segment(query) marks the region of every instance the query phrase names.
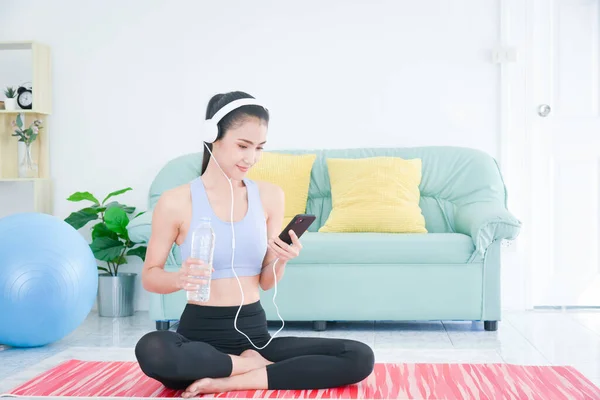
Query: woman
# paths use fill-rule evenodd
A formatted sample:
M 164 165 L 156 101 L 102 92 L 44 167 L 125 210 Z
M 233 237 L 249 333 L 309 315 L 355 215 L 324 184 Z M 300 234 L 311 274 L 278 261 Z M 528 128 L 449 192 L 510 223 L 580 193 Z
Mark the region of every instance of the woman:
M 209 217 L 216 234 L 210 297 L 207 302 L 188 301 L 181 317 L 177 331 L 153 331 L 142 337 L 136 345 L 135 353 L 142 371 L 172 389 L 184 389 L 183 398 L 203 393 L 217 393 L 235 390 L 268 389 L 321 389 L 357 383 L 371 374 L 374 364 L 374 356 L 370 347 L 358 341 L 315 337 L 270 337 L 265 313 L 260 303 L 260 289 L 269 290 L 282 278 L 287 262 L 298 256 L 302 246 L 300 240 L 291 232 L 292 246 L 285 244 L 278 238 L 284 217 L 284 193 L 277 185 L 245 179 L 246 172 L 258 161 L 266 139 L 269 114 L 265 108 L 255 105 L 244 105 L 230 112 L 219 121 L 216 141 L 205 145 L 201 176 L 188 184 L 166 191 L 157 202 L 153 215 L 152 230 L 142 274 L 143 287 L 148 291 L 165 294 L 181 290 L 193 290 L 198 282 L 188 276 L 190 266 L 202 261 L 190 259 L 190 230 L 201 217 Z M 206 118 L 211 119 L 217 111 L 234 100 L 254 97 L 242 92 L 215 95 L 208 104 Z M 178 272 L 164 271 L 165 260 L 174 242 L 180 246 L 183 264 Z M 239 283 L 231 269 L 231 214 L 234 222 L 236 239 L 235 268 Z M 237 326 L 248 338 L 234 328 L 234 320 L 242 299 L 239 282 L 243 291 L 244 301 L 237 320 Z M 230 210 L 233 188 L 234 210 Z M 273 275 L 273 264 L 276 260 L 276 269 Z

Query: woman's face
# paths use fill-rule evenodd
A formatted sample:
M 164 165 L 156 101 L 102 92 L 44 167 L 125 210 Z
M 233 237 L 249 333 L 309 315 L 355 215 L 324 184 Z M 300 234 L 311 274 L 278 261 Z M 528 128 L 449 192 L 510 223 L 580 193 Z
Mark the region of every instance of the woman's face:
M 227 130 L 223 138 L 213 143 L 214 155 L 222 169 L 231 179 L 238 180 L 242 180 L 248 171 L 255 163 L 259 161 L 263 147 L 266 142 L 267 126 L 265 122 L 255 117 L 249 117 L 240 124 L 232 129 Z

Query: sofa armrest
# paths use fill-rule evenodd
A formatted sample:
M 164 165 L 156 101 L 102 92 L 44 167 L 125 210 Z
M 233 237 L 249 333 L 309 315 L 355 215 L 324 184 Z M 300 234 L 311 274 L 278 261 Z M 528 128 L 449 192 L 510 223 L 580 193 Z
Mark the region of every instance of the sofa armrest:
M 153 210 L 149 210 L 141 215 L 131 220 L 128 225 L 127 228 L 130 239 L 136 243 L 147 244 L 149 240 L 151 232 L 152 218 L 152 214 Z
M 471 259 L 472 260 L 479 257 L 483 258 L 488 247 L 492 242 L 503 239 L 512 240 L 518 236 L 521 226 L 521 222 L 504 207 L 498 203 L 486 202 L 476 202 L 457 207 L 455 214 L 455 228 L 457 232 L 465 234 L 471 237 L 475 246 L 475 251 Z
M 153 210 L 148 210 L 147 212 L 131 220 L 127 228 L 130 239 L 137 243 L 147 245 L 150 239 L 152 228 L 152 216 Z M 181 264 L 179 248 L 175 243 L 173 245 L 167 259 L 166 264 L 182 265 Z

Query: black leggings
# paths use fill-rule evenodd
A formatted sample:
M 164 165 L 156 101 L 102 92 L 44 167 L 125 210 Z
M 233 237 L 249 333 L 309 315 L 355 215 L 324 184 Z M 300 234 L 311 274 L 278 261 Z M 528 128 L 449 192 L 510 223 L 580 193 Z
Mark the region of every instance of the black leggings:
M 374 353 L 368 345 L 354 340 L 310 337 L 276 337 L 263 350 L 258 350 L 249 343 L 247 338 L 234 329 L 233 320 L 239 306 L 223 307 L 212 307 L 187 304 L 180 321 L 177 331 L 152 331 L 143 336 L 136 345 L 135 354 L 141 369 L 148 376 L 173 389 L 185 389 L 196 380 L 207 377 L 213 378 L 228 377 L 232 371 L 232 358 L 228 355 L 239 355 L 248 348 L 256 351 L 274 364 L 267 365 L 268 389 L 319 389 L 337 387 L 360 382 L 372 373 L 374 365 Z M 249 337 L 258 348 L 264 346 L 271 337 L 268 331 L 265 313 L 259 301 L 243 306 L 238 317 L 237 327 Z

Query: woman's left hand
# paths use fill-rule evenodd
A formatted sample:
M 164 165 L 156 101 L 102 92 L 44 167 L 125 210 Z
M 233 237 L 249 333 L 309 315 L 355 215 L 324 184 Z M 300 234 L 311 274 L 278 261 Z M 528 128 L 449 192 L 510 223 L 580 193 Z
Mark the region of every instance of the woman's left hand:
M 278 236 L 271 238 L 268 243 L 269 248 L 274 252 L 279 260 L 283 262 L 286 262 L 298 256 L 303 246 L 293 230 L 289 230 L 289 234 L 293 244 L 289 245 L 281 240 Z

